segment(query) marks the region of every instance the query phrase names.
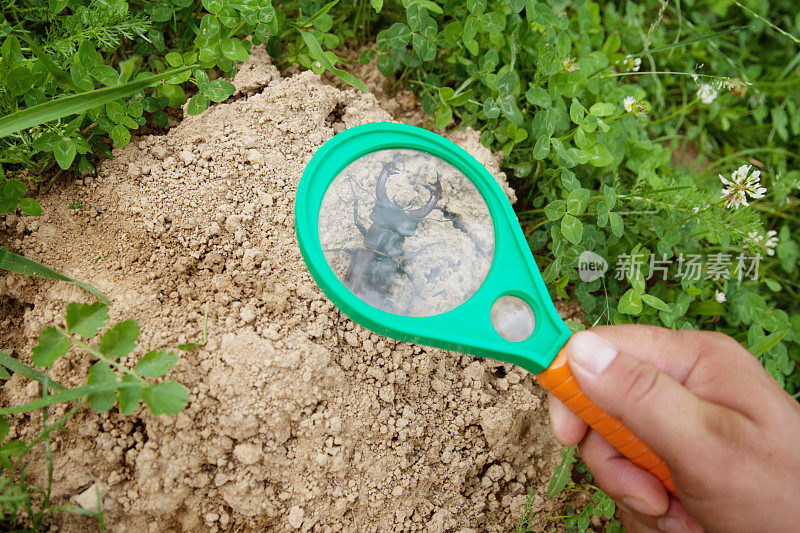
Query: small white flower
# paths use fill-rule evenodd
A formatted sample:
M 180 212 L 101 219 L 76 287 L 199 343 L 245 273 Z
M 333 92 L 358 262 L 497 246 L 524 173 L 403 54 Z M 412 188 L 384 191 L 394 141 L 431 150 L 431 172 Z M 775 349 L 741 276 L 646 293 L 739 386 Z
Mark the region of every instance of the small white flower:
M 624 107 L 627 112 L 633 112 L 635 108 L 635 104 L 637 103 L 637 99 L 633 96 L 629 96 L 625 98 L 624 97 L 623 104 Z
M 775 252 L 774 249 L 777 245 L 779 241 L 776 230 L 769 230 L 766 235 L 764 244 L 767 249 L 767 253 L 772 256 Z
M 711 104 L 717 97 L 718 93 L 715 88 L 708 84 L 702 84 L 697 92 L 697 97 L 705 104 Z
M 720 174 L 719 176 L 724 186 L 720 197 L 725 199 L 727 208 L 735 207 L 738 209 L 739 205 L 749 206 L 748 195 L 753 199 L 758 199 L 763 198 L 767 190 L 760 182 L 760 171 L 756 170 L 750 175 L 750 165 L 743 165 L 733 172 L 730 181 Z
M 717 290 L 715 292 L 715 298 L 717 302 L 721 304 L 725 302 L 726 302 L 727 298 L 725 293 L 721 291 Z
M 569 57 L 565 57 L 562 61 L 562 66 L 565 71 L 570 72 L 575 72 L 581 69 L 576 62 L 574 58 Z
M 633 55 L 629 54 L 621 62 L 628 71 L 637 72 L 640 70 L 642 62 L 641 58 L 638 57 L 634 58 Z
M 776 230 L 769 230 L 766 235 L 762 235 L 756 231 L 748 233 L 748 240 L 755 245 L 763 245 L 766 250 L 767 255 L 771 256 L 775 256 L 775 249 L 779 241 Z M 748 249 L 748 244 L 744 244 L 743 247 Z
M 767 255 L 775 255 L 775 247 L 778 246 L 778 232 L 771 228 L 766 235 L 762 235 L 756 231 L 752 231 L 747 234 L 747 239 L 755 245 L 763 245 L 767 251 Z M 747 248 L 747 243 L 742 247 Z

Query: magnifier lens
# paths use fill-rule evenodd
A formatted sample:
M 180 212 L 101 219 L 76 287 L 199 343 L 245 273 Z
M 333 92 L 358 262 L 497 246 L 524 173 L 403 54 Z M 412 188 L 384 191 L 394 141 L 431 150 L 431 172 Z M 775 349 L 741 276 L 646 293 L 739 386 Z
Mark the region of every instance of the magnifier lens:
M 476 292 L 488 274 L 494 254 L 494 230 L 488 207 L 473 183 L 455 167 L 437 157 L 421 151 L 392 149 L 372 152 L 355 160 L 334 178 L 323 199 L 319 215 L 319 237 L 326 260 L 340 281 L 357 297 L 376 308 L 398 315 L 421 317 L 443 313 L 460 305 Z
M 505 339 L 512 342 L 521 342 L 529 338 L 534 331 L 535 323 L 535 318 L 532 310 L 528 304 L 522 299 L 515 296 L 507 295 L 499 298 L 493 305 L 490 311 L 490 317 L 492 324 L 497 332 Z

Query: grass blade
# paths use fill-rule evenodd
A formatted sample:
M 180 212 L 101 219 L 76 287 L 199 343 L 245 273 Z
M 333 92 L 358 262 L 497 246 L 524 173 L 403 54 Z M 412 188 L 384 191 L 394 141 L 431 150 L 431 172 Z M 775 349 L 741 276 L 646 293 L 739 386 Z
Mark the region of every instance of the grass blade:
M 191 69 L 197 65 L 190 65 L 168 70 L 162 73 L 148 76 L 120 85 L 98 89 L 57 99 L 15 112 L 0 119 L 0 139 L 13 133 L 61 118 L 83 112 L 97 106 L 129 96 L 144 88 Z
M 30 411 L 40 409 L 44 407 L 58 403 L 72 401 L 84 398 L 89 395 L 94 394 L 106 393 L 120 389 L 138 386 L 137 383 L 111 382 L 86 385 L 72 389 L 67 389 L 61 392 L 44 397 L 39 398 L 25 404 L 0 409 L 0 415 L 5 415 Z
M 307 20 L 304 23 L 304 27 L 312 27 L 315 20 L 329 12 L 331 8 L 335 6 L 341 0 L 333 0 L 324 5 L 323 7 Z
M 352 86 L 357 88 L 366 93 L 368 89 L 355 75 L 335 67 L 322 49 L 317 39 L 312 33 L 305 31 L 299 31 L 309 50 L 309 53 L 313 59 L 317 61 L 327 70 Z
M 791 328 L 787 328 L 783 330 L 775 332 L 767 336 L 762 338 L 751 346 L 750 349 L 754 356 L 758 357 L 770 350 L 780 342 L 786 334 L 787 335 L 791 330 Z
M 20 36 L 25 42 L 34 54 L 42 63 L 54 78 L 64 86 L 76 93 L 81 93 L 84 91 L 76 86 L 68 74 L 51 60 L 47 54 L 38 46 L 34 40 L 27 35 L 21 34 Z
M 48 388 L 55 392 L 61 392 L 67 389 L 64 386 L 36 370 L 5 353 L 0 351 L 0 365 L 11 371 L 19 374 L 29 379 L 37 381 L 43 384 L 47 383 Z
M 89 284 L 70 277 L 42 264 L 19 255 L 9 252 L 7 247 L 0 247 L 0 269 L 2 269 L 21 274 L 62 281 L 68 281 L 76 284 L 102 300 L 105 304 L 110 305 L 110 300 L 101 291 Z
M 737 0 L 733 0 L 733 3 L 752 16 L 757 19 L 764 23 L 774 30 L 795 42 L 796 44 L 800 44 L 800 40 L 792 34 L 784 30 L 775 24 L 768 20 L 763 17 L 754 11 Z
M 748 26 L 738 26 L 707 35 L 703 35 L 683 41 L 655 48 L 653 48 L 639 54 L 633 54 L 633 57 L 638 57 L 647 54 L 652 54 L 661 52 L 672 49 L 690 45 L 701 41 L 712 40 L 716 38 L 727 34 L 744 30 L 748 28 Z

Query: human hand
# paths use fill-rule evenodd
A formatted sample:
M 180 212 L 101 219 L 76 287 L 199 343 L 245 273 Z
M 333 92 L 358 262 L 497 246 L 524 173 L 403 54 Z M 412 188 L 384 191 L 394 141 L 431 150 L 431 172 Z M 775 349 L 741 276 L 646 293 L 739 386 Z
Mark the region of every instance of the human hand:
M 800 406 L 763 369 L 759 361 L 733 339 L 721 333 L 687 330 L 670 330 L 648 326 L 625 325 L 600 327 L 573 335 L 567 345 L 569 367 L 586 395 L 607 413 L 619 419 L 669 464 L 680 501 L 669 495 L 658 479 L 634 465 L 551 394 L 549 400 L 552 428 L 557 439 L 564 445 L 579 444 L 581 455 L 600 488 L 614 498 L 621 508 L 622 520 L 629 533 L 723 531 L 727 533 L 762 531 L 797 531 L 800 526 L 800 506 L 795 498 L 800 478 Z

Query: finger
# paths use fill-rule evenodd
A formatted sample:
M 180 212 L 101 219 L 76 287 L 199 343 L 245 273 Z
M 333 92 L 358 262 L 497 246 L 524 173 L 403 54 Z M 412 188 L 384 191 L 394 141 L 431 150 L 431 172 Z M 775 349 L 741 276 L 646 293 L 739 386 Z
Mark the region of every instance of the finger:
M 672 330 L 651 326 L 633 325 L 595 327 L 591 330 L 607 340 L 621 351 L 654 365 L 660 371 L 672 377 L 699 397 L 750 415 L 756 415 L 760 408 L 749 401 L 750 395 L 741 395 L 742 390 L 757 392 L 775 387 L 774 382 L 766 373 L 758 360 L 731 337 L 715 332 L 692 330 Z
M 669 497 L 662 483 L 651 474 L 635 465 L 622 455 L 597 432 L 591 430 L 580 447 L 581 456 L 602 490 L 608 494 L 616 501 L 628 508 L 639 513 L 652 516 L 659 516 L 667 512 L 669 505 Z
M 590 330 L 605 338 L 620 349 L 640 359 L 654 364 L 662 371 L 683 383 L 700 359 L 723 361 L 727 364 L 721 365 L 729 368 L 733 365 L 740 368 L 744 366 L 752 368 L 754 358 L 742 346 L 729 336 L 715 332 L 696 330 L 672 330 L 654 326 L 630 325 L 598 326 Z
M 635 517 L 632 513 L 625 511 L 620 511 L 620 520 L 627 533 L 664 533 L 653 527 L 647 525 Z
M 674 533 L 703 533 L 703 527 L 694 520 L 678 500 L 671 498 L 669 508 L 663 516 L 657 517 L 642 514 L 632 510 L 625 508 L 624 503 L 621 507 L 620 513 L 623 524 L 629 533 L 645 532 Z
M 621 507 L 620 506 L 619 511 L 619 519 L 627 533 L 634 533 L 633 529 L 636 525 L 634 523 L 636 520 L 631 512 Z
M 682 504 L 677 500 L 673 498 L 670 501 L 670 506 L 668 511 L 664 516 L 659 518 L 656 523 L 658 529 L 666 533 L 703 533 L 704 529 L 699 523 L 694 520 Z
M 599 487 L 616 501 L 624 511 L 629 513 L 642 531 L 664 531 L 668 533 L 700 533 L 703 529 L 690 515 L 678 500 L 669 497 L 660 481 L 619 454 L 619 452 L 597 433 L 592 430 L 580 446 L 581 456 L 593 475 Z
M 620 351 L 613 345 L 593 332 L 586 331 L 574 334 L 567 345 L 568 362 L 572 371 L 583 390 L 600 408 L 621 421 L 673 467 L 689 456 L 695 462 L 707 456 L 722 434 L 729 439 L 748 421 L 740 414 L 728 408 L 700 399 L 677 381 L 651 364 Z
M 569 446 L 576 444 L 582 440 L 586 432 L 587 424 L 582 420 L 560 400 L 551 394 L 548 394 L 548 403 L 552 430 L 556 438 L 562 445 Z

